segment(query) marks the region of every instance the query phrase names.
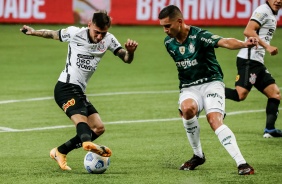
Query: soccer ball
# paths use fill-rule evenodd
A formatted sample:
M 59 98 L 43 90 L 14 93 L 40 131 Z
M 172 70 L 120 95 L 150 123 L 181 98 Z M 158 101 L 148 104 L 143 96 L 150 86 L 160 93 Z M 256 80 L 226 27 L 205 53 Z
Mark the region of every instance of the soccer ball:
M 101 174 L 105 172 L 109 166 L 110 162 L 110 158 L 108 157 L 103 157 L 99 155 L 92 152 L 88 152 L 85 156 L 84 159 L 84 166 L 88 173 L 95 174 Z

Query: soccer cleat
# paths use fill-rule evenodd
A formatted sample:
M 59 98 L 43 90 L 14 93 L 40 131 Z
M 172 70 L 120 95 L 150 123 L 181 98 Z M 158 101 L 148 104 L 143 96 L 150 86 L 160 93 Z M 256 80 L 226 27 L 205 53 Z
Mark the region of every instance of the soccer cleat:
M 59 152 L 57 148 L 53 148 L 50 152 L 50 157 L 56 161 L 62 170 L 71 170 L 71 169 L 68 165 L 67 167 L 67 162 L 66 155 Z
M 202 165 L 205 161 L 206 160 L 204 155 L 203 153 L 203 158 L 201 158 L 198 156 L 194 154 L 192 158 L 183 164 L 181 165 L 180 170 L 194 170 L 197 166 Z
M 241 175 L 250 175 L 254 174 L 254 169 L 247 163 L 243 164 L 242 164 L 238 166 L 238 174 Z
M 83 142 L 82 147 L 83 145 L 84 150 L 93 152 L 101 156 L 106 157 L 110 157 L 112 153 L 112 152 L 108 147 L 100 145 L 98 145 L 92 142 Z
M 265 128 L 263 137 L 266 138 L 273 138 L 282 137 L 282 133 L 281 130 L 277 129 L 272 129 L 270 130 L 266 129 Z

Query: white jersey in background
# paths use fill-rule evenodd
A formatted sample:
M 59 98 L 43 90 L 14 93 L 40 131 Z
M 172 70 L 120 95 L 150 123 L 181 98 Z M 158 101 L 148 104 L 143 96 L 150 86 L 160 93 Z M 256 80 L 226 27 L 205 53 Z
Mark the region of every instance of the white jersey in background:
M 277 17 L 272 10 L 268 4 L 263 4 L 258 7 L 253 13 L 250 19 L 251 20 L 255 21 L 261 26 L 257 33 L 260 38 L 268 44 L 270 44 L 270 42 L 276 29 L 277 23 Z M 250 58 L 248 58 L 248 48 L 244 48 L 240 50 L 237 56 L 238 57 L 245 59 L 249 59 L 254 60 L 260 62 L 264 64 L 265 49 L 261 46 L 259 44 L 258 48 L 252 47 L 251 49 Z M 245 40 L 247 39 L 246 37 Z
M 88 28 L 80 28 L 72 26 L 66 28 L 59 31 L 60 37 L 61 42 L 68 42 L 68 51 L 65 68 L 60 75 L 58 80 L 65 83 L 70 83 L 79 85 L 82 89 L 85 92 L 88 81 L 96 69 L 98 64 L 105 53 L 108 50 L 115 54 L 118 50 L 122 48 L 121 45 L 115 37 L 111 33 L 107 33 L 105 37 L 98 43 L 91 43 L 90 39 L 89 30 Z

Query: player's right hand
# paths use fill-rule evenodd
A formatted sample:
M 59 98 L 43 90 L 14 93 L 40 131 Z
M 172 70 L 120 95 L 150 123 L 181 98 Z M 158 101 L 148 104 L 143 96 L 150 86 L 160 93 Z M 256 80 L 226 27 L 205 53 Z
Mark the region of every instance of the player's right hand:
M 25 25 L 19 30 L 25 34 L 30 35 L 34 29 L 28 26 Z
M 273 56 L 274 55 L 278 54 L 278 48 L 273 46 L 269 45 L 266 49 L 270 54 L 271 55 Z

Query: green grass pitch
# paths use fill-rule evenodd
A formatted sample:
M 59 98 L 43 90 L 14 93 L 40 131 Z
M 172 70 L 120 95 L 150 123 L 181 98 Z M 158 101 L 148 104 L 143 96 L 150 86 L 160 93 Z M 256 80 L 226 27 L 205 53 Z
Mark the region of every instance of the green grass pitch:
M 109 146 L 113 152 L 109 169 L 102 175 L 92 175 L 87 173 L 83 166 L 83 159 L 86 152 L 81 149 L 75 150 L 68 155 L 68 165 L 74 170 L 67 172 L 61 171 L 55 162 L 49 158 L 49 151 L 75 135 L 75 130 L 71 122 L 57 106 L 53 99 L 53 89 L 59 75 L 64 66 L 67 52 L 67 43 L 61 43 L 57 41 L 34 37 L 27 37 L 19 31 L 21 25 L 13 25 L 1 24 L 0 29 L 1 36 L 0 57 L 1 64 L 0 69 L 1 84 L 0 107 L 1 116 L 0 125 L 0 138 L 1 144 L 0 159 L 0 183 L 6 184 L 55 183 L 80 183 L 139 184 L 175 184 L 238 183 L 258 184 L 277 183 L 281 182 L 282 139 L 263 139 L 262 135 L 265 124 L 265 114 L 266 98 L 256 90 L 252 91 L 246 101 L 238 103 L 227 100 L 226 105 L 227 116 L 225 122 L 235 134 L 241 151 L 245 158 L 255 169 L 255 175 L 247 176 L 238 176 L 236 164 L 220 144 L 216 136 L 209 126 L 202 113 L 200 118 L 202 147 L 207 158 L 206 163 L 193 171 L 178 171 L 179 166 L 193 155 L 177 111 L 178 89 L 177 71 L 175 65 L 163 46 L 164 33 L 162 27 L 130 26 L 122 27 L 114 25 L 110 30 L 119 40 L 122 44 L 129 38 L 137 40 L 139 44 L 133 63 L 129 65 L 125 64 L 118 58 L 107 52 L 89 83 L 87 91 L 90 100 L 99 111 L 106 128 L 106 133 L 94 142 Z M 225 75 L 224 79 L 226 86 L 233 87 L 236 73 L 236 68 L 235 64 L 237 51 L 218 48 L 216 53 Z M 272 43 L 280 49 L 280 54 L 273 56 L 266 54 L 266 65 L 277 81 L 278 86 L 282 86 L 281 60 L 282 38 L 282 31 L 279 27 L 275 33 Z M 243 39 L 243 27 L 207 27 L 209 31 L 222 36 Z M 34 25 L 34 28 L 60 29 L 66 25 Z M 279 116 L 276 124 L 277 128 L 282 128 L 281 116 Z M 17 129 L 19 132 L 10 132 Z

